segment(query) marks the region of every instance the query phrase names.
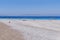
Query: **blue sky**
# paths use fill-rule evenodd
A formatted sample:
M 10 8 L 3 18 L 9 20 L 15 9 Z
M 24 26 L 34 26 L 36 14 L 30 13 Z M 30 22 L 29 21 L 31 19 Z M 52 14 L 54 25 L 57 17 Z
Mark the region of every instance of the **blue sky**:
M 29 15 L 29 16 L 31 15 L 38 16 L 36 15 L 41 16 L 60 16 L 60 0 L 0 0 L 0 16 L 24 16 Z

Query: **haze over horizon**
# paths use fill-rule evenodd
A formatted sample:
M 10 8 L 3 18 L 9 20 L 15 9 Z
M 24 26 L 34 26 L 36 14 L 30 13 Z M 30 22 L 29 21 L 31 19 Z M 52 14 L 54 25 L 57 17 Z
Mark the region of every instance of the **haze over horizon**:
M 60 0 L 0 0 L 0 16 L 60 16 Z

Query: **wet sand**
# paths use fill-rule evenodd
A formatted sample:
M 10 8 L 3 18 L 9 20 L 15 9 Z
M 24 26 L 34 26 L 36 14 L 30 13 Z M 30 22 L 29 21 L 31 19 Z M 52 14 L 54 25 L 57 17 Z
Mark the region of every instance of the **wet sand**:
M 0 40 L 24 40 L 24 38 L 21 32 L 19 32 L 16 30 L 11 29 L 11 28 L 3 23 L 0 22 Z

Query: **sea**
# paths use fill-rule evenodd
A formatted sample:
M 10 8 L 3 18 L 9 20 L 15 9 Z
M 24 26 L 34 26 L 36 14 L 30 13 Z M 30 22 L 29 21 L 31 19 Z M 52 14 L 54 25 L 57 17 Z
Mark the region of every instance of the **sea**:
M 60 20 L 60 16 L 0 16 L 0 19 L 28 19 L 39 20 Z

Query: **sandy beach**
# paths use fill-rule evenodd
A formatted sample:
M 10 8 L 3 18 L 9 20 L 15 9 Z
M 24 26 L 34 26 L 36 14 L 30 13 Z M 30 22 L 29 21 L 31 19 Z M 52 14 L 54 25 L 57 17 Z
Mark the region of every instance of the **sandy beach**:
M 17 31 L 18 30 L 14 30 L 10 28 L 10 27 L 5 24 L 1 22 L 0 23 L 0 40 L 23 40 L 24 39 L 22 33 Z
M 0 20 L 0 31 L 1 29 L 0 33 L 1 37 L 0 35 L 0 40 L 60 40 L 60 20 L 24 20 L 26 21 L 22 20 L 14 20 L 10 19 L 12 20 L 8 19 L 5 19 L 3 20 L 4 19 Z

